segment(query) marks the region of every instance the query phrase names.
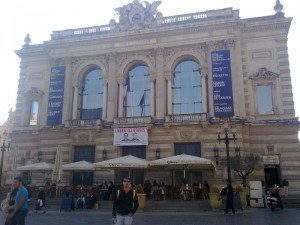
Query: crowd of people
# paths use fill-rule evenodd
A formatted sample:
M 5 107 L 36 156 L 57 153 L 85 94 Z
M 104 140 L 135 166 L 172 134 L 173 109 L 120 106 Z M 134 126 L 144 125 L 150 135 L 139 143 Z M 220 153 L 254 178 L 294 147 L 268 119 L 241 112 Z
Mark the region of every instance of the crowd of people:
M 81 187 L 80 193 L 76 192 L 71 186 L 67 186 L 61 200 L 60 211 L 71 211 L 77 209 L 93 209 L 97 208 L 98 200 L 107 201 L 112 199 L 114 203 L 113 212 L 113 221 L 122 220 L 122 221 L 130 219 L 126 213 L 128 212 L 132 216 L 135 212 L 138 206 L 136 192 L 134 186 L 132 186 L 129 178 L 123 178 L 123 185 L 115 185 L 112 181 L 99 184 L 97 184 L 97 189 L 90 189 L 88 192 L 83 192 Z M 14 181 L 14 189 L 7 194 L 6 201 L 2 201 L 6 204 L 1 205 L 2 210 L 7 213 L 7 218 L 4 225 L 21 225 L 25 224 L 25 217 L 28 211 L 28 203 L 31 195 L 30 188 L 26 188 L 21 177 L 17 177 Z M 145 180 L 144 184 L 140 186 L 147 197 L 152 197 L 156 200 L 163 199 L 167 191 L 167 187 L 163 181 L 157 182 L 155 179 L 151 184 L 150 180 Z M 46 214 L 46 191 L 44 187 L 39 187 L 37 198 L 32 201 L 36 201 L 35 210 L 36 213 L 41 212 Z M 124 208 L 129 201 L 127 193 L 131 193 L 130 201 L 133 201 L 134 208 Z M 204 187 L 209 193 L 210 187 L 206 180 L 204 183 Z M 228 197 L 227 212 L 231 205 L 230 197 Z M 126 215 L 118 218 L 118 213 Z M 193 186 L 200 185 L 195 183 Z M 230 190 L 230 184 L 227 188 Z M 228 196 L 230 196 L 230 191 L 229 190 Z M 101 199 L 97 199 L 98 196 Z M 97 190 L 98 193 L 94 192 Z M 124 199 L 125 203 L 122 202 Z

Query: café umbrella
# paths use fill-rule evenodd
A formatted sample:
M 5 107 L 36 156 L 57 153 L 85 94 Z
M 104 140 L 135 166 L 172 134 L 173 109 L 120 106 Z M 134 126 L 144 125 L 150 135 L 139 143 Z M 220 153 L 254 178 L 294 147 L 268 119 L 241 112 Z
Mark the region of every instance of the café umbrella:
M 83 161 L 79 161 L 62 165 L 62 170 L 64 171 L 81 172 L 81 185 L 83 185 L 84 181 L 84 176 L 85 172 L 93 171 L 94 169 L 93 163 L 82 160 Z
M 111 159 L 95 163 L 94 162 L 94 167 L 95 169 L 99 168 L 106 169 L 110 168 L 113 169 L 127 169 L 129 170 L 129 174 L 130 178 L 131 170 L 134 169 L 144 169 L 148 167 L 150 162 L 145 159 L 143 159 L 130 155 L 126 155 L 128 156 L 124 156 Z
M 75 162 L 67 164 L 62 165 L 63 172 L 64 171 L 92 171 L 94 170 L 93 163 L 85 161 L 86 160 L 82 160 L 82 161 Z
M 51 171 L 53 167 L 53 165 L 45 162 L 41 162 L 39 163 L 35 163 L 27 165 L 22 166 L 15 168 L 19 171 L 28 172 L 42 172 Z
M 211 160 L 200 157 L 184 154 L 179 154 L 181 155 L 177 155 L 159 159 L 152 161 L 150 161 L 150 168 L 164 168 L 172 170 L 180 169 L 183 170 L 184 175 L 184 179 L 186 177 L 185 175 L 185 171 L 188 170 L 215 170 L 215 168 Z
M 55 161 L 52 173 L 52 182 L 55 183 L 60 183 L 62 178 L 62 150 L 61 145 L 58 145 L 56 154 L 55 159 Z

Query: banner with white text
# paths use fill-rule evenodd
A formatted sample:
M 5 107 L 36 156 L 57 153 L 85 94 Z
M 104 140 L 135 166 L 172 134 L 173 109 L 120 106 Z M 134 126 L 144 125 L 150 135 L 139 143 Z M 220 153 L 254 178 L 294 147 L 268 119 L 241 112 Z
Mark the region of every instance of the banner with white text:
M 62 120 L 63 102 L 64 93 L 65 73 L 65 67 L 52 67 L 51 70 L 50 80 L 49 91 L 48 104 L 47 121 L 47 125 L 54 126 L 52 125 L 57 125 L 61 124 Z
M 231 67 L 230 50 L 222 50 L 220 51 L 214 51 L 211 53 L 212 71 L 213 92 L 214 112 L 215 117 L 230 117 L 234 116 L 234 106 L 233 99 L 232 84 L 231 71 Z
M 144 145 L 148 145 L 148 131 L 147 127 L 136 127 L 132 128 L 114 128 L 114 141 L 113 145 L 116 146 L 127 146 Z

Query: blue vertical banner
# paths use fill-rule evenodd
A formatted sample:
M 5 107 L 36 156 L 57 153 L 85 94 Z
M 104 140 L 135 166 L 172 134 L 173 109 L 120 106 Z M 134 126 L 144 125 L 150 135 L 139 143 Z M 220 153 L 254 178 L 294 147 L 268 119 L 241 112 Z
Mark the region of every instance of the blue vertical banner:
M 51 70 L 50 80 L 49 91 L 48 105 L 47 120 L 47 125 L 57 125 L 61 124 L 62 120 L 63 101 L 64 93 L 65 73 L 65 67 L 52 67 Z
M 214 51 L 211 53 L 212 69 L 212 77 L 213 91 L 214 109 L 215 117 L 230 117 L 234 116 L 233 92 L 232 91 L 231 67 L 230 50 L 223 50 L 219 51 Z

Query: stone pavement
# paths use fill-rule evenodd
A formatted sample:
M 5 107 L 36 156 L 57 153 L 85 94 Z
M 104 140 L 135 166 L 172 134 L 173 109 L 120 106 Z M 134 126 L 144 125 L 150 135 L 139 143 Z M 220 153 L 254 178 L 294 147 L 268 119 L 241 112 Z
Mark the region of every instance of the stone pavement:
M 140 212 L 135 214 L 133 225 L 300 225 L 300 208 L 289 208 L 282 210 L 276 210 L 272 212 L 267 208 L 248 208 L 243 211 L 239 211 L 234 215 L 225 215 L 221 212 L 216 213 L 214 212 L 195 212 L 191 213 L 185 212 L 177 213 L 179 212 L 146 212 L 142 213 Z M 111 225 L 111 213 L 109 212 L 78 210 L 74 212 L 66 212 L 50 211 L 45 214 L 36 214 L 32 211 L 30 211 L 26 219 L 26 224 L 29 225 L 92 225 L 96 224 L 106 225 Z M 7 215 L 0 211 L 0 223 L 3 224 L 6 216 Z

